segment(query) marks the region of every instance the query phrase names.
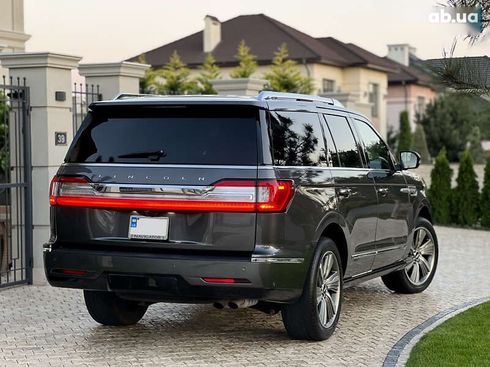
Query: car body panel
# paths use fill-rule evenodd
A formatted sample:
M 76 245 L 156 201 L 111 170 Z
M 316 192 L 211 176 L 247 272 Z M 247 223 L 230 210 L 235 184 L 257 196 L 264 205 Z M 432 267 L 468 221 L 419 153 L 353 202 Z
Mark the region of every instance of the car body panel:
M 423 182 L 415 175 L 397 170 L 392 172 L 375 172 L 367 168 L 330 167 L 327 163 L 315 166 L 274 166 L 268 111 L 302 111 L 317 115 L 321 122 L 324 112 L 349 116 L 344 108 L 305 101 L 261 100 L 245 97 L 159 97 L 126 99 L 94 103 L 90 108 L 94 110 L 121 106 L 134 108 L 203 105 L 250 106 L 258 110 L 257 141 L 258 157 L 256 166 L 171 164 L 65 163 L 59 168 L 58 175 L 83 176 L 96 184 L 121 184 L 127 187 L 165 185 L 170 187 L 207 186 L 222 180 L 290 180 L 294 182 L 294 195 L 285 212 L 271 213 L 254 213 L 158 211 L 51 206 L 51 238 L 43 248 L 47 280 L 54 286 L 115 291 L 128 298 L 185 302 L 203 302 L 224 299 L 255 298 L 271 302 L 293 302 L 300 297 L 317 243 L 331 224 L 341 227 L 347 245 L 344 275 L 347 285 L 400 269 L 407 255 L 415 217 L 423 208 L 429 210 Z M 131 214 L 170 217 L 169 236 L 167 241 L 128 240 L 129 219 Z M 220 285 L 204 283 L 202 277 L 245 278 L 249 283 Z M 72 269 L 86 271 L 86 276 L 62 274 L 59 269 Z M 380 199 L 376 189 L 385 186 L 389 188 L 386 197 Z M 400 189 L 416 186 L 416 195 L 403 194 Z M 395 251 L 378 251 L 393 245 L 402 245 Z M 348 196 L 343 195 L 343 189 L 351 190 Z

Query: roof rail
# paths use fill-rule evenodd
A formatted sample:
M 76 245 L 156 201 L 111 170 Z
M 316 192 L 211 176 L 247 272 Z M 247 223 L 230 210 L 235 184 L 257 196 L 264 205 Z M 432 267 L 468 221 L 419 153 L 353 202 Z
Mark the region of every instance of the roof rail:
M 121 93 L 115 97 L 114 98 L 113 100 L 119 100 L 133 98 L 155 97 L 158 97 L 158 95 L 152 94 L 137 94 L 125 93 Z
M 342 103 L 337 100 L 333 98 L 329 98 L 311 95 L 292 93 L 275 92 L 269 91 L 261 91 L 257 97 L 257 99 L 261 101 L 268 100 L 281 100 L 286 99 L 298 101 L 315 102 L 323 103 L 331 105 L 340 107 L 344 107 Z

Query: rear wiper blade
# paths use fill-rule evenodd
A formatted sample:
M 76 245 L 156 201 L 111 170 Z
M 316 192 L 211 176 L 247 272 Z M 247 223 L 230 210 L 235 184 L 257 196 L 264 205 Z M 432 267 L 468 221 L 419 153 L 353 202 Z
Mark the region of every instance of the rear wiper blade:
M 162 149 L 162 150 L 155 151 L 151 151 L 135 152 L 119 155 L 118 158 L 150 158 L 151 161 L 157 161 L 161 158 L 167 156 L 166 152 Z

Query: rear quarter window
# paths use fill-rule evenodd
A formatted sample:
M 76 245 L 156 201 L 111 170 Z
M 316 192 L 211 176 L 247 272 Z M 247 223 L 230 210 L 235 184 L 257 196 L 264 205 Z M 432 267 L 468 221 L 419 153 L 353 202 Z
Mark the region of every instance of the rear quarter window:
M 99 107 L 92 111 L 82 126 L 80 134 L 67 156 L 67 163 L 114 163 L 228 165 L 257 165 L 257 140 L 258 112 L 256 108 L 237 106 L 233 108 L 216 105 L 212 106 L 144 108 L 140 107 L 122 108 Z
M 313 166 L 326 164 L 325 149 L 322 130 L 317 113 L 299 112 L 281 112 L 270 113 L 270 129 L 272 137 L 273 155 L 274 165 L 279 166 Z

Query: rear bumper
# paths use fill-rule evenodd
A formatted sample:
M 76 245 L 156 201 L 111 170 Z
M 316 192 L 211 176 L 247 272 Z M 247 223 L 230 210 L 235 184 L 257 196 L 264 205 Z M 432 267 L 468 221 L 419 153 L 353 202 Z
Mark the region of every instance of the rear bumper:
M 190 259 L 176 256 L 171 257 L 154 254 L 126 253 L 72 249 L 52 249 L 50 245 L 45 245 L 44 258 L 46 277 L 52 286 L 96 290 L 115 291 L 123 297 L 153 301 L 188 302 L 207 302 L 217 300 L 225 300 L 249 298 L 273 302 L 292 302 L 301 295 L 307 269 L 305 262 L 293 263 L 254 262 L 249 259 L 240 259 L 221 257 L 194 257 Z M 221 284 L 206 283 L 203 277 L 247 279 L 248 283 Z M 83 275 L 69 275 L 61 273 L 60 269 L 80 270 L 87 273 Z

